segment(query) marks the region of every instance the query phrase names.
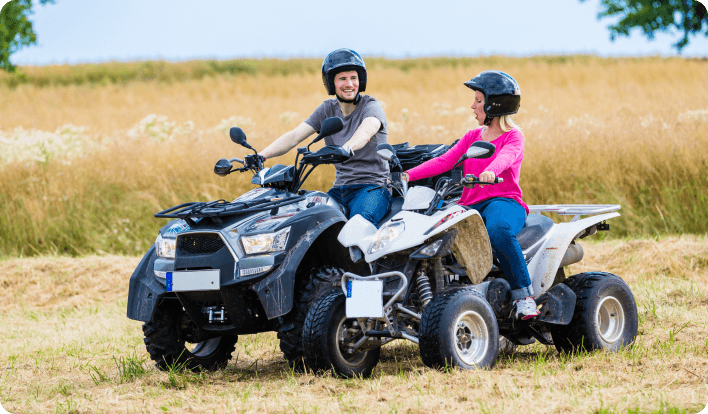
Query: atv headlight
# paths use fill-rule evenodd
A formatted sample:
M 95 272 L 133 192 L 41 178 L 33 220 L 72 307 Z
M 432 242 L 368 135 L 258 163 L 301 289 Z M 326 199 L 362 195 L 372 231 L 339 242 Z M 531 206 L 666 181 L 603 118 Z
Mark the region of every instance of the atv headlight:
M 382 249 L 398 236 L 404 231 L 405 227 L 404 223 L 402 222 L 395 222 L 387 224 L 383 226 L 378 230 L 374 236 L 372 245 L 369 250 L 369 254 L 372 254 Z
M 247 254 L 252 254 L 270 252 L 276 252 L 285 250 L 289 235 L 290 227 L 285 228 L 273 233 L 267 233 L 250 236 L 242 236 L 241 240 L 244 250 Z
M 170 259 L 175 259 L 176 239 L 170 238 L 163 238 L 162 235 L 158 235 L 155 244 L 156 249 L 158 257 Z

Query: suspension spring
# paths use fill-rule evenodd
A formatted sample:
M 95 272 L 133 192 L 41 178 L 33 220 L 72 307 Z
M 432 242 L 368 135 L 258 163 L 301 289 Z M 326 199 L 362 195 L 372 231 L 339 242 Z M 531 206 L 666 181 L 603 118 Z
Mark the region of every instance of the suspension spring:
M 418 294 L 423 306 L 425 306 L 429 303 L 433 296 L 432 290 L 428 276 L 421 271 L 416 279 Z

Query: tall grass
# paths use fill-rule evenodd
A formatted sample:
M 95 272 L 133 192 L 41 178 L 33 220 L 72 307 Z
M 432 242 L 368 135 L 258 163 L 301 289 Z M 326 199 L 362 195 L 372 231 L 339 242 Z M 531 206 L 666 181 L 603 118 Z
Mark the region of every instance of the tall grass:
M 54 253 L 77 255 L 100 252 L 138 255 L 147 248 L 165 221 L 152 218 L 156 211 L 190 200 L 232 199 L 252 187 L 248 174 L 235 174 L 223 179 L 211 173 L 217 159 L 249 153 L 228 140 L 228 126 L 242 126 L 254 148 L 261 149 L 278 136 L 300 123 L 326 97 L 315 60 L 291 61 L 243 61 L 257 68 L 252 73 L 231 75 L 218 71 L 202 77 L 187 76 L 166 82 L 144 76 L 118 82 L 29 82 L 11 87 L 0 78 L 0 144 L 0 255 L 9 256 Z M 482 70 L 493 68 L 511 73 L 521 84 L 523 106 L 516 118 L 527 139 L 521 182 L 527 204 L 621 203 L 623 217 L 613 220 L 608 237 L 642 237 L 686 233 L 708 233 L 708 97 L 704 92 L 708 79 L 708 61 L 671 58 L 607 59 L 585 56 L 515 59 L 498 57 L 471 59 L 369 60 L 369 92 L 385 104 L 391 143 L 450 143 L 476 125 L 469 108 L 472 94 L 461 84 Z M 333 180 L 333 167 L 320 167 L 304 186 L 309 189 L 327 190 Z M 58 80 L 64 72 L 99 70 L 86 64 L 84 69 L 73 67 L 23 68 Z M 119 67 L 140 67 L 147 63 L 105 65 L 107 73 Z M 294 153 L 268 163 L 291 164 Z M 182 69 L 207 63 L 164 64 Z

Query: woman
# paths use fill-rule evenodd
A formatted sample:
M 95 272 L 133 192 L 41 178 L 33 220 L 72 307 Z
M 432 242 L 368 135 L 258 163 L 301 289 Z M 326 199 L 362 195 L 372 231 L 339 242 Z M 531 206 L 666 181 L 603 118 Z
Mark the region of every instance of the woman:
M 482 182 L 493 182 L 497 176 L 503 179 L 503 183 L 463 190 L 459 204 L 478 211 L 485 222 L 491 243 L 504 273 L 509 276 L 515 318 L 525 320 L 538 316 L 539 312 L 532 296 L 533 292 L 527 266 L 516 236 L 525 224 L 528 208 L 522 199 L 522 192 L 519 186 L 520 167 L 523 159 L 524 137 L 510 116 L 518 111 L 520 104 L 520 91 L 517 82 L 508 74 L 498 71 L 484 71 L 464 84 L 476 93 L 471 107 L 479 124 L 485 126 L 470 131 L 452 148 L 441 156 L 426 162 L 405 172 L 404 179 L 414 181 L 437 175 L 450 170 L 473 142 L 481 140 L 494 143 L 497 151 L 490 159 L 467 159 L 463 165 L 463 173 L 477 175 Z

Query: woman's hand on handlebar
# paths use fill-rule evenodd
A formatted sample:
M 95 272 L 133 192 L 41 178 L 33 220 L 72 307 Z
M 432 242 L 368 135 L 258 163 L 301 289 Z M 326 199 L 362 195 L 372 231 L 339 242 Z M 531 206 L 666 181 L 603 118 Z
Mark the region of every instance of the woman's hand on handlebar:
M 496 177 L 494 173 L 490 171 L 485 171 L 481 173 L 479 177 L 479 181 L 483 182 L 494 183 L 495 177 Z M 484 188 L 484 185 L 480 184 L 480 188 Z
M 409 174 L 407 172 L 403 172 L 402 174 L 401 172 L 401 180 L 405 182 L 406 184 L 409 183 L 410 179 Z

